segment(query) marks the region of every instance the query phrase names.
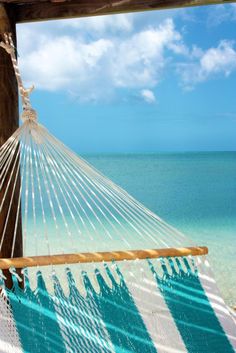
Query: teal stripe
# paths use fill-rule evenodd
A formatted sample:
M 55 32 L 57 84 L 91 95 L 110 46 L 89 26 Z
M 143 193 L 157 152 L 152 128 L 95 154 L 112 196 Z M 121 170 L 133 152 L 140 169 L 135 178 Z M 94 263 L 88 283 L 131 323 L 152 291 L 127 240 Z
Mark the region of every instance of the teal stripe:
M 141 316 L 125 283 L 123 276 L 117 266 L 117 270 L 120 277 L 120 284 L 117 283 L 111 273 L 107 265 L 106 270 L 108 275 L 112 283 L 112 289 L 108 287 L 102 276 L 98 270 L 96 270 L 96 276 L 101 290 L 99 295 L 95 292 L 90 282 L 89 277 L 85 275 L 84 280 L 89 296 L 95 300 L 100 308 L 101 313 L 114 346 L 117 353 L 129 353 L 133 352 L 142 353 L 156 353 L 156 350 Z
M 25 278 L 25 287 L 24 291 L 19 288 L 18 283 L 14 276 L 13 277 L 14 285 L 12 290 L 7 290 L 8 297 L 12 310 L 16 324 L 16 327 L 19 333 L 20 339 L 24 353 L 66 353 L 66 351 L 59 327 L 52 298 L 47 291 L 41 272 L 37 272 L 37 289 L 34 293 L 30 287 L 26 275 Z
M 172 270 L 172 274 L 169 274 L 164 261 L 160 259 L 149 263 L 152 271 L 155 277 L 160 290 L 171 313 L 182 338 L 189 353 L 234 353 L 234 350 L 216 315 L 200 282 L 197 271 L 193 272 L 188 263 L 187 259 L 184 259 L 187 272 L 184 271 L 177 258 L 176 262 L 179 268 L 179 273 L 175 270 L 172 259 L 168 260 Z M 161 265 L 164 273 L 162 277 L 156 272 L 153 265 Z
M 72 275 L 69 269 L 67 269 L 67 274 L 70 291 L 69 297 L 65 297 L 61 287 L 57 278 L 54 276 L 55 289 L 58 305 L 61 308 L 63 317 L 67 318 L 64 331 L 70 340 L 71 352 L 81 352 L 85 353 L 104 352 L 129 353 L 133 352 L 142 353 L 156 353 L 156 350 L 135 304 L 123 280 L 119 286 L 107 267 L 107 272 L 113 284 L 112 288 L 109 288 L 98 270 L 95 271 L 97 280 L 101 291 L 97 294 L 92 285 L 86 272 L 83 272 L 83 281 L 87 293 L 86 297 L 81 296 L 77 289 Z M 103 328 L 105 328 L 112 343 L 111 349 L 106 341 L 108 337 Z M 72 350 L 76 345 L 82 347 L 82 350 Z
M 15 278 L 13 291 L 8 291 L 8 296 L 16 323 L 23 349 L 25 353 L 114 353 L 157 353 L 146 327 L 122 276 L 121 272 L 117 269 L 120 279 L 119 285 L 115 280 L 108 267 L 105 268 L 112 283 L 112 288 L 108 287 L 100 272 L 96 269 L 95 274 L 100 287 L 100 292 L 96 293 L 86 272 L 83 272 L 83 281 L 87 294 L 84 298 L 78 290 L 70 270 L 66 269 L 69 288 L 69 296 L 65 295 L 57 277 L 53 276 L 55 296 L 51 296 L 46 289 L 41 272 L 37 274 L 38 282 L 36 291 L 32 291 L 26 276 L 24 292 L 19 287 Z
M 69 289 L 69 294 L 67 298 L 64 293 L 59 281 L 56 276 L 53 277 L 55 294 L 56 297 L 55 304 L 62 319 L 61 323 L 65 339 L 68 352 L 75 353 L 108 353 L 112 352 L 112 344 L 109 346 L 109 338 L 106 332 L 98 306 L 92 297 L 88 296 L 85 298 L 81 295 L 77 288 L 72 275 L 69 269 L 67 269 L 67 274 Z

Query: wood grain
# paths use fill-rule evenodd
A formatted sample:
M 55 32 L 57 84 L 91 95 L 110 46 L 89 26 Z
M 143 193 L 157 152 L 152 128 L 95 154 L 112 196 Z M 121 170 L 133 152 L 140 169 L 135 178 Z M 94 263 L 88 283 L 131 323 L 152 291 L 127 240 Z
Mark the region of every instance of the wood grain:
M 224 4 L 236 1 L 236 0 L 159 0 L 98 0 L 94 1 L 84 0 L 50 0 L 42 0 L 38 1 L 34 0 L 29 1 L 25 0 L 4 0 L 9 4 L 11 4 L 16 16 L 16 22 L 19 23 L 25 22 L 49 20 L 91 16 L 113 14 L 133 12 L 139 11 L 158 10 L 194 6 L 217 4 Z
M 175 248 L 155 249 L 151 249 L 127 251 L 96 252 L 92 253 L 78 253 L 57 255 L 45 256 L 23 257 L 19 258 L 5 259 L 0 259 L 0 269 L 8 269 L 11 267 L 19 268 L 30 267 L 42 266 L 55 265 L 67 264 L 84 263 L 90 263 L 105 262 L 129 260 L 152 258 L 169 257 L 180 257 L 192 255 L 193 256 L 198 256 L 205 255 L 209 252 L 207 247 L 186 247 L 184 248 Z
M 19 122 L 18 111 L 18 93 L 17 84 L 11 60 L 9 54 L 6 53 L 4 49 L 0 48 L 0 146 L 7 140 L 18 127 Z M 12 206 L 9 215 L 9 221 L 7 222 L 6 233 L 0 253 L 0 257 L 10 257 L 11 255 L 13 239 L 19 192 L 20 188 L 20 177 L 18 177 L 14 194 Z M 16 43 L 16 30 L 14 16 L 7 6 L 0 4 L 0 40 L 2 40 L 1 36 L 5 32 L 12 32 Z M 10 184 L 4 205 L 0 213 L 0 241 L 6 221 L 7 214 L 9 207 L 13 186 L 13 180 Z M 21 216 L 19 217 L 14 255 L 18 257 L 23 255 L 22 248 Z M 10 172 L 4 180 L 2 187 L 0 190 L 0 205 L 3 198 L 10 175 Z M 10 277 L 6 271 L 7 279 L 7 285 L 11 287 L 11 275 Z

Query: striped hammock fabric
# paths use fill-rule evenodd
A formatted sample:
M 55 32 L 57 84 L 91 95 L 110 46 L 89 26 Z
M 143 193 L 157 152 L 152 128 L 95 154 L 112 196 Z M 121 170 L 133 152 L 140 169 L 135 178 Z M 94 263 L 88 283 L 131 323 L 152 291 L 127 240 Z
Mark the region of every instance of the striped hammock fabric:
M 110 265 L 103 265 L 82 272 L 78 284 L 73 273 L 73 269 L 67 268 L 66 272 L 68 291 L 64 290 L 57 275 L 53 273 L 51 278 L 52 292 L 48 290 L 45 282 L 49 278 L 37 270 L 37 284 L 34 290 L 30 286 L 27 270 L 24 270 L 25 289 L 21 289 L 16 275 L 12 274 L 15 287 L 11 290 L 5 289 L 3 281 L 0 302 L 0 352 L 31 353 L 40 353 L 53 352 L 58 353 L 129 352 L 152 353 L 156 352 L 163 353 L 181 352 L 198 353 L 231 353 L 236 351 L 236 327 L 218 291 L 210 272 L 206 275 L 205 270 L 206 264 L 199 258 L 192 259 L 191 266 L 189 259 L 170 258 L 147 261 L 114 264 Z M 200 272 L 204 267 L 204 275 Z

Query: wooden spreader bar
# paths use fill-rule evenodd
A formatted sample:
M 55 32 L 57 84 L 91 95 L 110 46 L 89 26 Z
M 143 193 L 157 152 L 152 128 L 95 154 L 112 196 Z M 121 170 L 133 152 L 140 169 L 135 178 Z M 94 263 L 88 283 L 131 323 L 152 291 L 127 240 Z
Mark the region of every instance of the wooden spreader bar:
M 17 268 L 34 267 L 38 266 L 59 265 L 65 264 L 86 263 L 90 263 L 118 261 L 126 260 L 145 259 L 149 258 L 172 257 L 180 257 L 192 255 L 193 256 L 205 255 L 208 254 L 208 247 L 186 247 L 184 248 L 175 248 L 153 249 L 126 251 L 99 252 L 87 253 L 79 253 L 65 254 L 46 256 L 21 257 L 15 258 L 4 258 L 0 259 L 0 269 L 8 269 L 12 267 Z

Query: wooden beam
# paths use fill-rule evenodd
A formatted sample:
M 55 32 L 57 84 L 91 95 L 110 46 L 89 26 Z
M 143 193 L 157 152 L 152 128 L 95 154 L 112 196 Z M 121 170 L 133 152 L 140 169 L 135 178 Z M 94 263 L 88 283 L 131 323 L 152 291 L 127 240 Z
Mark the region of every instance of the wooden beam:
M 17 84 L 11 60 L 9 54 L 4 49 L 0 48 L 0 146 L 8 139 L 17 128 L 19 124 L 18 109 L 18 93 Z M 9 215 L 4 239 L 0 253 L 0 257 L 10 257 L 12 248 L 15 223 L 17 208 L 20 186 L 20 177 L 17 178 L 15 191 L 12 204 Z M 11 11 L 10 7 L 0 4 L 0 40 L 2 40 L 2 34 L 5 32 L 12 32 L 15 43 L 16 43 L 16 29 L 14 15 Z M 7 215 L 9 208 L 11 195 L 11 191 L 13 188 L 13 180 L 10 184 L 3 207 L 0 212 L 0 241 L 6 222 Z M 21 216 L 19 219 L 17 229 L 14 256 L 23 256 L 22 249 Z M 6 189 L 10 174 L 5 178 L 2 186 L 0 189 L 0 205 Z M 11 284 L 11 276 L 7 276 L 8 279 L 7 284 L 10 288 Z M 0 171 L 1 174 L 2 165 Z
M 50 20 L 70 18 L 91 16 L 113 14 L 133 12 L 152 10 L 157 10 L 177 8 L 195 6 L 217 4 L 224 4 L 236 1 L 236 0 L 97 0 L 93 1 L 85 0 L 76 1 L 70 0 L 72 1 L 50 1 L 42 2 L 40 1 L 28 3 L 25 1 L 18 2 L 15 6 L 16 19 L 17 23 L 36 21 Z
M 153 249 L 126 251 L 99 252 L 91 253 L 81 253 L 67 254 L 46 256 L 42 256 L 26 257 L 16 258 L 0 259 L 0 269 L 8 269 L 11 267 L 20 268 L 41 266 L 56 265 L 66 264 L 85 263 L 92 263 L 117 261 L 130 260 L 141 259 L 167 257 L 181 257 L 190 255 L 195 256 L 205 255 L 209 252 L 207 247 L 187 247 L 185 248 L 175 248 Z

